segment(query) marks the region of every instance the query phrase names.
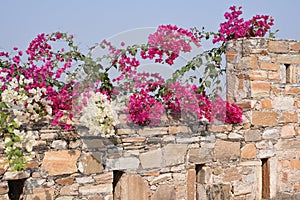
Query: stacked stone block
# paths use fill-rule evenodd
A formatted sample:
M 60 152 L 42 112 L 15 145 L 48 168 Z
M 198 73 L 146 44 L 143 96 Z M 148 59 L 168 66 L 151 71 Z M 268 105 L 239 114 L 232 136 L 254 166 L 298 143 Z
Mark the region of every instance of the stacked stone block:
M 92 200 L 129 200 L 133 199 L 144 200 L 230 200 L 279 199 L 300 199 L 300 42 L 294 41 L 257 38 L 235 40 L 228 43 L 226 56 L 227 64 L 227 99 L 236 103 L 243 108 L 243 123 L 236 125 L 211 125 L 198 122 L 186 122 L 167 116 L 163 116 L 161 125 L 154 127 L 138 127 L 126 123 L 124 115 L 120 115 L 121 124 L 116 127 L 116 136 L 108 138 L 92 135 L 84 127 L 80 127 L 77 132 L 65 132 L 58 129 L 49 128 L 47 123 L 39 127 L 26 129 L 33 131 L 36 143 L 33 149 L 34 157 L 27 165 L 23 172 L 9 172 L 1 166 L 6 162 L 2 148 L 4 144 L 0 144 L 1 156 L 4 160 L 0 165 L 0 200 L 7 200 L 18 194 L 25 199 Z M 16 188 L 22 188 L 20 192 Z

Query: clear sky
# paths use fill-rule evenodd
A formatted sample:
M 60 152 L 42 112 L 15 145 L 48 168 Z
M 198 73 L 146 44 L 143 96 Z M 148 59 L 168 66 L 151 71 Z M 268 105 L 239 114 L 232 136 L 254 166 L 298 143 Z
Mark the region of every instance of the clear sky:
M 0 17 L 1 21 L 0 36 L 0 50 L 9 50 L 15 45 L 24 50 L 31 40 L 39 33 L 50 33 L 56 31 L 68 32 L 74 34 L 77 42 L 83 51 L 93 44 L 111 36 L 130 29 L 148 27 L 155 27 L 162 24 L 175 24 L 186 28 L 195 27 L 201 28 L 203 26 L 210 31 L 217 31 L 219 23 L 224 21 L 223 13 L 232 5 L 242 5 L 244 13 L 243 16 L 247 19 L 256 14 L 267 14 L 275 17 L 275 26 L 273 30 L 278 29 L 281 31 L 275 36 L 286 39 L 295 39 L 300 40 L 300 27 L 299 16 L 300 0 L 208 0 L 204 1 L 198 0 L 152 0 L 150 1 L 138 0 L 55 0 L 47 1 L 43 0 L 0 0 L 1 4 L 1 8 Z

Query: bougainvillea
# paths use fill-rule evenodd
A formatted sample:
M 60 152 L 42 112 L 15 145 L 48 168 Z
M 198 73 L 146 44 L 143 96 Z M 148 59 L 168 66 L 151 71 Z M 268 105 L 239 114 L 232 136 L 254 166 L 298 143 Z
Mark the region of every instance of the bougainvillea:
M 225 22 L 221 23 L 218 33 L 205 32 L 194 29 L 190 31 L 173 25 L 161 25 L 154 33 L 149 35 L 147 44 L 127 46 L 121 42 L 121 48 L 116 48 L 108 41 L 104 40 L 100 43 L 100 47 L 108 50 L 108 54 L 95 60 L 91 57 L 91 52 L 85 55 L 78 51 L 78 47 L 74 45 L 73 35 L 58 32 L 51 34 L 40 34 L 31 42 L 27 50 L 22 51 L 15 47 L 12 56 L 6 52 L 0 52 L 0 127 L 1 131 L 0 135 L 4 140 L 10 168 L 16 170 L 23 170 L 26 159 L 23 152 L 31 153 L 34 142 L 30 132 L 22 131 L 23 126 L 37 122 L 45 117 L 52 118 L 52 125 L 58 125 L 68 130 L 76 128 L 73 123 L 84 125 L 93 133 L 108 137 L 114 134 L 114 128 L 117 123 L 117 107 L 125 102 L 125 110 L 128 122 L 144 126 L 147 125 L 154 126 L 160 123 L 161 116 L 166 112 L 170 113 L 181 114 L 182 119 L 206 121 L 212 123 L 216 120 L 228 123 L 242 123 L 242 109 L 235 104 L 222 100 L 215 91 L 220 91 L 218 76 L 224 72 L 221 66 L 222 62 L 222 57 L 225 52 L 225 42 L 232 39 L 265 36 L 273 24 L 273 18 L 265 15 L 257 15 L 246 21 L 239 16 L 242 14 L 241 7 L 231 6 L 229 12 L 225 13 Z M 170 79 L 164 80 L 158 73 L 151 73 L 138 72 L 142 60 L 151 60 L 157 63 L 172 65 L 180 55 L 189 52 L 195 47 L 201 47 L 200 43 L 203 38 L 208 39 L 213 34 L 213 43 L 222 42 L 221 46 L 210 49 L 196 56 L 185 65 L 175 71 Z M 187 73 L 204 67 L 197 83 L 194 76 L 183 78 Z M 116 78 L 111 80 L 109 74 L 113 68 L 119 73 Z M 58 41 L 65 41 L 66 45 L 62 48 L 62 44 L 55 46 Z M 211 95 L 207 94 L 206 88 L 213 87 Z M 105 59 L 105 66 L 101 62 Z M 97 47 L 93 46 L 91 51 Z
M 274 19 L 271 17 L 267 15 L 256 15 L 252 17 L 252 19 L 246 21 L 242 18 L 239 17 L 242 13 L 241 6 L 237 8 L 236 6 L 232 6 L 229 8 L 231 12 L 227 12 L 223 15 L 227 21 L 224 22 L 220 24 L 220 28 L 218 32 L 215 36 L 213 40 L 213 43 L 220 42 L 220 41 L 225 42 L 229 40 L 241 38 L 258 37 L 263 37 L 270 29 L 274 24 Z

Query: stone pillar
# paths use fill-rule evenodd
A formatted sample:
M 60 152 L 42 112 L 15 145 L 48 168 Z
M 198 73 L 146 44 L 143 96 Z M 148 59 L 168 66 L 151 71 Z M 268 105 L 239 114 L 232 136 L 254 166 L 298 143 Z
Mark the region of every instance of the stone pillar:
M 247 39 L 240 39 L 228 42 L 226 49 L 226 58 L 227 66 L 226 70 L 227 82 L 227 99 L 232 102 L 236 102 L 239 106 L 243 108 L 243 122 L 251 129 L 244 134 L 246 139 L 242 146 L 242 150 L 246 150 L 250 147 L 257 148 L 250 157 L 242 151 L 242 159 L 269 160 L 270 164 L 270 197 L 273 198 L 282 194 L 292 195 L 297 192 L 296 188 L 299 183 L 299 179 L 293 174 L 300 173 L 299 169 L 293 169 L 287 163 L 294 159 L 291 155 L 300 155 L 300 146 L 295 146 L 294 143 L 300 140 L 300 135 L 299 131 L 300 127 L 300 42 L 291 40 L 284 40 L 261 38 L 251 38 Z M 257 193 L 261 193 L 261 170 L 257 169 L 256 179 Z M 262 142 L 251 139 L 256 133 L 256 138 L 261 138 Z M 288 154 L 289 149 L 293 149 L 294 153 Z M 256 199 L 261 198 L 256 195 Z M 298 156 L 297 161 L 300 159 Z

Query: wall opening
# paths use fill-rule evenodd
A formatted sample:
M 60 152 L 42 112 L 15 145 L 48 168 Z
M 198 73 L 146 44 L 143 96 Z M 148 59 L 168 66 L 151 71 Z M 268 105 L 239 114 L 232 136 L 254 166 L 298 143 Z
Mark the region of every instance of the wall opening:
M 262 159 L 262 198 L 265 199 L 269 199 L 270 197 L 270 163 L 269 159 L 265 158 L 267 159 Z
M 195 165 L 196 175 L 196 200 L 201 200 L 206 199 L 206 192 L 204 182 L 205 184 L 205 175 L 203 170 L 204 164 L 197 164 Z
M 12 200 L 22 200 L 23 198 L 24 186 L 26 179 L 21 179 L 17 180 L 8 180 L 9 192 L 8 191 L 9 199 Z
M 121 178 L 124 173 L 123 171 L 115 170 L 113 172 L 113 194 L 114 200 L 119 200 L 120 198 L 120 194 L 119 194 L 120 192 L 118 188 L 118 185 L 120 184 L 118 184 Z
M 286 83 L 291 83 L 292 82 L 291 78 L 292 80 L 291 68 L 292 68 L 290 64 L 285 64 L 285 70 L 286 78 L 285 76 L 286 80 Z

